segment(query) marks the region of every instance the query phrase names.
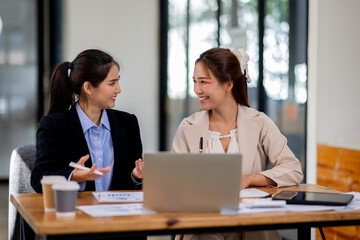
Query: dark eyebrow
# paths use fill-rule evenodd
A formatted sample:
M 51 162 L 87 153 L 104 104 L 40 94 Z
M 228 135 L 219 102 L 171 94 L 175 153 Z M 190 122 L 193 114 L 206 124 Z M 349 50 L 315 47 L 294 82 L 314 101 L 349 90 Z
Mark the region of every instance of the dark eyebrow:
M 211 79 L 208 77 L 199 77 L 198 79 L 202 80 L 205 79 Z M 195 77 L 193 76 L 194 81 L 195 79 Z
M 199 77 L 198 80 L 210 80 L 210 78 L 208 77 Z
M 120 76 L 119 75 L 117 79 L 112 79 L 108 81 L 111 82 L 112 82 L 120 80 Z

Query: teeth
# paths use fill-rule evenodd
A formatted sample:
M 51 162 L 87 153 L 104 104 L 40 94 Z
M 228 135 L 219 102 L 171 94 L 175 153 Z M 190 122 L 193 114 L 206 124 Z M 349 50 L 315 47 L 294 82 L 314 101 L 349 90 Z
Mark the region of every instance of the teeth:
M 210 97 L 199 97 L 200 100 L 205 100 L 209 98 Z

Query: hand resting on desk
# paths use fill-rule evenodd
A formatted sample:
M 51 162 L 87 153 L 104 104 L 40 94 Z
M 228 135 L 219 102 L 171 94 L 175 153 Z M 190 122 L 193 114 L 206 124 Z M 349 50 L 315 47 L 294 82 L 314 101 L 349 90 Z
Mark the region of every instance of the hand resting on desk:
M 241 179 L 241 189 L 247 188 L 251 186 L 258 186 L 256 187 L 265 186 L 276 186 L 276 184 L 274 181 L 267 177 L 259 173 L 255 173 L 257 174 L 251 174 L 243 175 Z

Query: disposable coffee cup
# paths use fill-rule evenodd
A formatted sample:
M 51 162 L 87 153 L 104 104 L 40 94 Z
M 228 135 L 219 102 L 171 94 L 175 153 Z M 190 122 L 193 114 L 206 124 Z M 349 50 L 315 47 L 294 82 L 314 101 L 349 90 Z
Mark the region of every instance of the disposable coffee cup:
M 42 180 L 41 180 L 43 195 L 44 206 L 45 212 L 54 212 L 55 210 L 55 206 L 54 195 L 52 187 L 52 185 L 58 182 L 67 182 L 66 178 L 64 176 L 56 175 L 53 175 L 49 176 L 43 176 Z
M 54 191 L 55 204 L 56 210 L 56 216 L 59 217 L 71 217 L 75 216 L 77 199 L 77 195 L 79 188 L 80 190 L 80 186 L 77 182 L 73 181 L 68 181 L 70 182 L 60 182 L 53 185 L 52 187 Z

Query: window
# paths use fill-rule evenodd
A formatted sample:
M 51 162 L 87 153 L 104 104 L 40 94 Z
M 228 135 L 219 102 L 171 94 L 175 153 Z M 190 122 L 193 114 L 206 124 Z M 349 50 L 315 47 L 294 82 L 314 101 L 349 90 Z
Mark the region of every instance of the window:
M 245 48 L 250 57 L 249 66 L 249 73 L 252 80 L 248 87 L 250 105 L 255 108 L 266 113 L 277 125 L 282 132 L 288 139 L 289 146 L 304 166 L 305 160 L 305 151 L 307 84 L 307 0 L 200 0 L 189 0 L 185 1 L 175 0 L 169 0 L 162 4 L 162 37 L 167 39 L 162 43 L 162 63 L 167 67 L 161 69 L 161 99 L 166 103 L 160 103 L 160 129 L 160 150 L 170 150 L 172 139 L 181 120 L 200 109 L 200 105 L 192 89 L 192 74 L 195 61 L 202 52 L 210 48 L 218 46 L 228 48 Z
M 9 169 L 9 161 L 12 150 L 18 146 L 35 142 L 37 102 L 37 58 L 36 45 L 37 47 L 36 11 L 37 3 L 33 0 L 20 0 L 16 1 L 2 1 L 0 4 L 0 140 L 1 144 L 0 149 L 0 179 L 8 179 Z

